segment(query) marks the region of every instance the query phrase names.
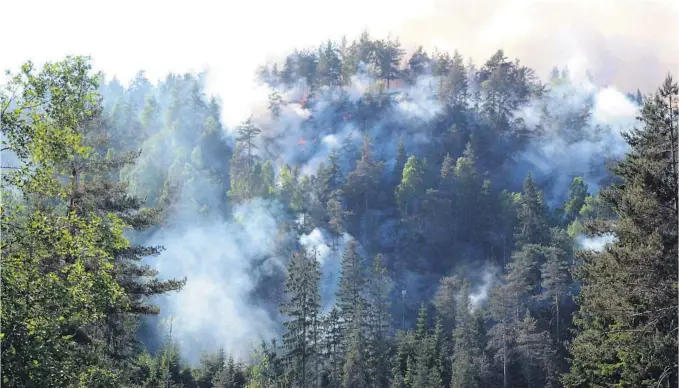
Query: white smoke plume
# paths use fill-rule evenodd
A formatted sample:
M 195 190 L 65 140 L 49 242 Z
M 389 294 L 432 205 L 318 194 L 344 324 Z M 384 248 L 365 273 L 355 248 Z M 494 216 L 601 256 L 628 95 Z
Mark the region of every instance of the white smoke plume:
M 337 243 L 335 250 L 333 250 L 331 240 L 327 233 L 322 229 L 316 228 L 308 234 L 303 234 L 299 240 L 300 244 L 306 248 L 310 254 L 316 254 L 316 258 L 320 265 L 322 277 L 321 282 L 321 299 L 322 313 L 325 314 L 331 310 L 335 303 L 335 298 L 338 287 L 341 274 L 341 263 L 342 255 L 346 246 L 352 238 L 349 234 L 344 233 Z
M 299 164 L 303 175 L 315 174 L 319 164 L 325 162 L 333 149 L 339 150 L 348 145 L 359 148 L 363 140 L 362 130 L 353 116 L 345 115 L 339 123 L 336 118 L 336 108 L 344 103 L 355 103 L 361 98 L 365 98 L 364 93 L 378 89 L 378 83 L 365 73 L 360 73 L 352 77 L 352 83 L 343 89 L 323 87 L 314 92 L 313 105 L 307 105 L 309 89 L 303 80 L 298 81 L 294 87 L 288 89 L 283 87 L 274 88 L 262 85 L 256 87 L 257 100 L 251 107 L 253 121 L 262 131 L 258 141 L 259 148 L 256 153 L 265 158 L 276 157 L 279 164 L 285 163 L 294 165 Z M 394 85 L 388 90 L 395 103 L 388 112 L 380 114 L 381 119 L 376 123 L 370 123 L 367 132 L 375 140 L 393 138 L 395 124 L 399 123 L 400 131 L 407 131 L 403 135 L 413 150 L 430 142 L 428 134 L 420 130 L 442 110 L 443 106 L 436 96 L 438 83 L 430 76 L 422 76 L 411 86 Z M 376 142 L 376 154 L 387 160 L 396 152 L 396 142 Z M 281 98 L 279 117 L 274 118 L 269 109 L 270 97 L 275 91 Z M 240 123 L 230 123 L 226 120 L 227 136 L 234 137 Z
M 312 174 L 333 148 L 362 141 L 356 123 L 350 120 L 329 126 L 323 113 L 327 107 L 342 97 L 333 91 L 321 90 L 321 103 L 309 108 L 302 105 L 304 85 L 282 93 L 281 117 L 275 122 L 268 112 L 270 88 L 254 82 L 254 69 L 268 59 L 278 59 L 293 48 L 317 44 L 325 38 L 339 39 L 343 33 L 351 40 L 367 27 L 374 36 L 398 35 L 409 49 L 418 44 L 450 51 L 456 48 L 479 65 L 499 48 L 546 76 L 551 68 L 581 54 L 579 60 L 569 65 L 570 81 L 553 88 L 548 96 L 525 107 L 521 116 L 531 128 L 542 123 L 546 134 L 523 154 L 524 168 L 555 179 L 554 194 L 563 193 L 573 174 L 584 174 L 594 190 L 601 175 L 589 172 L 590 158 L 619 157 L 626 149 L 619 132 L 629 128 L 637 110 L 613 85 L 627 92 L 640 87 L 645 93 L 658 84 L 666 72 L 679 68 L 679 24 L 674 22 L 679 11 L 676 1 L 633 2 L 547 1 L 435 1 L 404 2 L 388 1 L 346 1 L 329 12 L 321 2 L 243 2 L 235 6 L 222 2 L 194 2 L 191 6 L 149 2 L 106 5 L 106 18 L 90 4 L 12 2 L 2 7 L 7 15 L 21 15 L 25 9 L 42 9 L 33 15 L 33 24 L 51 33 L 27 34 L 4 43 L 0 67 L 17 69 L 24 60 L 58 60 L 67 54 L 92 54 L 96 68 L 127 83 L 142 66 L 153 81 L 169 73 L 208 69 L 207 91 L 220 97 L 223 103 L 222 120 L 227 129 L 226 140 L 233 141 L 234 128 L 251 115 L 263 130 L 262 138 L 272 140 L 271 149 L 259 148 L 262 155 L 281 155 L 280 163 L 301 164 L 303 174 Z M 271 239 L 279 233 L 278 225 L 284 218 L 279 206 L 260 199 L 235 208 L 233 220 L 203 220 L 186 216 L 180 228 L 163 231 L 146 243 L 164 245 L 168 250 L 152 262 L 162 277 L 189 277 L 185 290 L 160 300 L 164 317 L 173 317 L 173 331 L 190 361 L 195 361 L 199 352 L 221 346 L 242 357 L 254 342 L 276 336 L 280 328 L 274 311 L 255 298 L 261 280 L 284 271 L 284 258 L 277 258 Z M 395 153 L 395 137 L 403 134 L 410 154 L 429 141 L 426 125 L 440 110 L 428 78 L 423 77 L 410 89 L 393 88 L 398 102 L 387 115 L 390 119 L 371 124 L 368 131 L 375 141 L 376 156 L 388 162 Z M 564 114 L 578 110 L 591 98 L 594 113 L 585 124 L 586 137 L 574 142 L 552 122 L 541 122 L 541 108 Z M 336 287 L 338 260 L 329 254 L 326 232 L 317 230 L 298 239 L 300 244 L 318 249 L 324 280 L 324 309 Z M 347 90 L 348 99 L 355 102 L 374 82 L 360 73 Z M 614 237 L 582 238 L 580 245 L 598 251 Z M 423 282 L 421 275 L 406 271 L 401 276 L 409 292 Z M 489 284 L 485 277 L 482 286 L 473 292 L 475 305 L 485 301 Z M 23 31 L 23 17 L 3 20 L 7 31 Z M 583 78 L 581 68 L 593 69 L 594 81 Z M 134 28 L 120 28 L 121 19 Z
M 487 301 L 489 291 L 492 287 L 495 280 L 495 272 L 488 268 L 484 270 L 481 284 L 475 287 L 470 295 L 471 305 L 472 311 L 476 311 L 480 307 Z
M 639 107 L 614 87 L 600 87 L 582 75 L 583 71 L 572 65 L 567 69 L 568 77 L 549 87 L 548 93 L 538 100 L 530 102 L 518 114 L 530 129 L 540 128 L 542 132 L 531 143 L 521 155 L 517 169 L 530 170 L 536 177 L 550 180 L 552 185 L 550 193 L 546 193 L 548 199 L 562 200 L 573 177 L 578 175 L 583 176 L 591 191 L 597 191 L 606 173 L 601 167 L 603 161 L 621 159 L 628 150 L 628 145 L 621 135 L 636 126 Z
M 575 241 L 579 248 L 586 250 L 598 252 L 603 251 L 607 245 L 613 243 L 617 241 L 617 237 L 612 234 L 606 234 L 594 237 L 590 237 L 585 235 L 580 235 L 576 237 Z
M 233 220 L 225 221 L 219 220 L 196 222 L 185 220 L 187 224 L 172 230 L 164 229 L 150 239 L 149 243 L 162 245 L 167 249 L 156 259 L 151 259 L 161 276 L 181 278 L 188 275 L 184 290 L 160 298 L 162 317 L 173 317 L 173 338 L 178 340 L 188 359 L 196 363 L 201 352 L 223 347 L 226 351 L 241 357 L 247 357 L 252 344 L 275 337 L 279 331 L 275 314 L 256 303 L 253 293 L 262 279 L 285 271 L 283 259 L 277 258 L 274 253 L 275 244 L 272 239 L 276 236 L 283 212 L 277 203 L 256 199 L 248 203 L 235 207 Z

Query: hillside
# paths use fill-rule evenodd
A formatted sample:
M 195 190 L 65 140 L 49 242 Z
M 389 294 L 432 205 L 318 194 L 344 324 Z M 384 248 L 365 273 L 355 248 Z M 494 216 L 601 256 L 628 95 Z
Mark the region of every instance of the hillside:
M 221 117 L 231 108 L 206 92 L 206 74 L 172 74 L 154 83 L 141 73 L 127 86 L 93 70 L 88 57 L 72 57 L 38 68 L 29 63 L 14 73 L 2 93 L 2 374 L 4 386 L 284 387 L 410 387 L 677 386 L 677 248 L 679 91 L 670 74 L 656 92 L 624 91 L 596 84 L 585 70 L 556 66 L 547 80 L 500 50 L 478 65 L 457 52 L 405 52 L 397 39 L 373 39 L 366 33 L 355 41 L 323 42 L 318 47 L 293 51 L 280 62 L 263 64 L 257 71 L 259 99 L 245 122 L 229 127 Z

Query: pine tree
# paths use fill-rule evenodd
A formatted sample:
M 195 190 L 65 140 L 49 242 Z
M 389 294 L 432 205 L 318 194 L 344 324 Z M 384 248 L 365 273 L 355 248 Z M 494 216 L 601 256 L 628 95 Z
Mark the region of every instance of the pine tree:
M 350 213 L 344 210 L 342 204 L 338 198 L 334 195 L 327 203 L 327 216 L 329 217 L 328 226 L 332 237 L 331 248 L 333 252 L 337 252 L 339 245 L 339 239 L 345 231 L 345 218 Z
M 674 387 L 678 386 L 677 279 L 677 211 L 679 207 L 678 187 L 677 144 L 679 124 L 679 113 L 676 105 L 679 100 L 679 88 L 669 75 L 655 95 L 645 101 L 640 119 L 644 128 L 632 130 L 624 136 L 632 150 L 612 170 L 620 182 L 602 191 L 601 198 L 617 213 L 618 219 L 615 223 L 592 223 L 589 228 L 593 234 L 614 233 L 618 240 L 601 252 L 581 252 L 575 275 L 582 285 L 578 299 L 579 309 L 575 321 L 578 330 L 570 350 L 573 356 L 571 370 L 564 378 L 566 386 L 661 386 Z
M 255 126 L 252 116 L 237 128 L 238 135 L 236 141 L 243 145 L 243 150 L 245 154 L 244 159 L 244 170 L 246 174 L 247 189 L 251 187 L 251 176 L 254 165 L 254 161 L 253 150 L 257 149 L 257 145 L 255 143 L 257 136 L 261 133 L 261 129 Z
M 451 382 L 445 378 L 450 376 L 448 366 L 449 356 L 452 351 L 449 346 L 449 340 L 444 333 L 444 329 L 441 317 L 437 315 L 434 328 L 430 336 L 432 355 L 431 364 L 428 375 L 428 387 L 444 387 L 444 382 Z
M 458 300 L 458 296 L 462 284 L 457 276 L 449 276 L 445 277 L 442 277 L 439 282 L 439 286 L 434 296 L 433 304 L 436 309 L 437 313 L 441 318 L 446 331 L 452 331 L 454 327 Z
M 140 316 L 157 314 L 159 308 L 147 302 L 150 297 L 181 288 L 183 281 L 160 281 L 156 270 L 139 263 L 143 257 L 157 255 L 161 248 L 137 246 L 128 240 L 124 233 L 147 229 L 157 222 L 160 211 L 143 208 L 141 200 L 128 194 L 126 185 L 111 178 L 123 166 L 133 162 L 139 153 L 109 153 L 100 95 L 96 92 L 100 75 L 92 74 L 88 57 L 67 57 L 64 61 L 47 64 L 37 73 L 30 62 L 24 65 L 20 74 L 11 76 L 0 100 L 3 141 L 2 150 L 16 155 L 21 164 L 3 175 L 2 262 L 2 368 L 3 384 L 11 386 L 80 386 L 121 385 L 138 350 L 134 333 Z
M 212 387 L 213 383 L 213 379 L 226 363 L 227 357 L 222 347 L 215 353 L 203 353 L 200 357 L 199 373 L 197 377 L 197 384 L 201 387 Z
M 368 243 L 367 234 L 371 227 L 369 215 L 370 199 L 376 198 L 380 188 L 380 176 L 384 168 L 384 163 L 373 159 L 370 140 L 368 136 L 365 136 L 361 156 L 356 165 L 356 169 L 348 175 L 345 187 L 345 194 L 356 203 L 362 203 L 362 213 L 364 222 L 363 229 L 363 242 Z
M 453 332 L 453 339 L 454 346 L 452 362 L 452 369 L 451 387 L 483 387 L 487 372 L 487 363 L 485 358 L 478 320 L 474 316 L 471 310 L 471 303 L 469 291 L 469 283 L 465 281 L 460 292 L 459 302 L 456 311 L 456 326 Z
M 400 71 L 398 67 L 404 53 L 398 40 L 392 41 L 391 39 L 387 39 L 387 41 L 379 41 L 375 42 L 374 50 L 375 56 L 375 66 L 377 70 L 377 76 L 386 81 L 388 90 L 390 86 L 390 82 L 400 77 Z
M 389 296 L 393 287 L 392 282 L 383 263 L 381 254 L 378 254 L 373 261 L 368 284 L 367 295 L 368 310 L 367 367 L 371 381 L 373 387 L 384 387 L 388 385 L 388 370 L 387 366 L 388 354 L 388 332 L 390 327 L 389 302 Z
M 482 191 L 481 180 L 475 165 L 476 159 L 471 142 L 468 142 L 463 156 L 458 158 L 455 165 L 454 172 L 455 193 L 454 198 L 454 210 L 456 223 L 453 227 L 453 238 L 462 238 L 468 241 L 473 238 L 474 233 L 477 229 L 476 221 L 480 219 L 475 217 L 480 204 L 479 197 Z
M 440 92 L 442 96 L 442 100 L 446 101 L 450 106 L 457 107 L 462 106 L 465 104 L 467 96 L 467 75 L 462 56 L 456 51 L 455 51 L 450 64 L 450 68 L 443 82 L 443 87 Z
M 293 194 L 295 191 L 297 185 L 296 180 L 289 165 L 285 164 L 281 169 L 279 176 L 280 177 L 280 181 L 277 192 L 278 196 L 283 204 L 290 206 L 292 199 Z
M 412 359 L 415 354 L 415 340 L 412 332 L 398 331 L 395 336 L 396 350 L 392 357 L 391 381 L 391 387 L 408 387 L 412 380 L 412 373 L 411 369 L 413 364 Z
M 397 186 L 395 194 L 400 209 L 402 213 L 403 217 L 408 217 L 418 212 L 418 200 L 421 199 L 425 192 L 424 181 L 424 164 L 414 156 L 410 156 L 407 161 L 403 169 L 401 183 Z
M 393 187 L 396 188 L 400 183 L 402 179 L 403 170 L 405 166 L 407 159 L 403 137 L 400 137 L 398 143 L 397 148 L 397 152 L 395 158 L 395 162 L 394 167 L 392 171 L 392 175 Z
M 290 208 L 296 213 L 300 214 L 302 218 L 301 222 L 303 230 L 307 233 L 312 230 L 311 217 L 312 207 L 313 209 L 312 200 L 312 188 L 313 182 L 307 175 L 300 180 L 298 185 L 295 188 L 291 199 Z
M 339 310 L 334 306 L 324 319 L 325 339 L 324 349 L 327 351 L 324 357 L 328 364 L 328 383 L 330 387 L 340 387 L 343 375 L 343 367 L 342 360 L 344 356 L 342 330 L 340 314 Z
M 541 284 L 543 290 L 542 297 L 549 300 L 553 307 L 555 328 L 554 331 L 554 337 L 557 347 L 560 347 L 563 332 L 561 308 L 572 294 L 572 288 L 573 284 L 570 272 L 568 253 L 557 247 L 547 247 L 543 249 L 546 259 L 541 268 L 541 275 L 542 279 Z
M 342 82 L 342 62 L 339 54 L 334 44 L 329 40 L 324 46 L 319 49 L 319 60 L 318 67 L 320 76 L 324 85 L 333 86 L 339 86 Z
M 303 387 L 308 383 L 309 369 L 309 362 L 315 351 L 313 346 L 313 326 L 319 313 L 320 305 L 320 272 L 319 265 L 314 256 L 309 255 L 303 247 L 298 252 L 294 253 L 288 267 L 288 278 L 285 284 L 285 293 L 289 299 L 281 306 L 281 311 L 288 319 L 284 324 L 287 330 L 283 338 L 285 346 L 288 352 L 287 357 L 290 363 L 291 373 L 296 384 Z
M 569 196 L 564 206 L 565 218 L 565 223 L 572 223 L 579 215 L 581 210 L 585 204 L 585 200 L 589 195 L 587 186 L 582 177 L 575 177 L 569 187 L 568 196 Z
M 541 191 L 539 191 L 533 178 L 530 172 L 524 182 L 522 195 L 519 208 L 517 212 L 518 221 L 515 232 L 516 245 L 519 247 L 524 244 L 544 244 L 548 242 L 549 238 L 549 231 L 547 217 L 547 209 Z
M 427 54 L 421 45 L 413 53 L 408 61 L 408 67 L 407 71 L 408 77 L 408 81 L 412 84 L 416 83 L 417 78 L 424 74 L 429 66 L 430 59 Z
M 365 305 L 359 304 L 353 312 L 353 316 L 349 322 L 345 337 L 346 349 L 346 356 L 343 371 L 343 378 L 342 382 L 344 387 L 365 387 L 368 381 L 367 372 L 368 374 L 368 368 L 366 364 L 366 350 L 365 327 L 364 319 L 365 313 Z
M 516 349 L 517 357 L 520 361 L 522 381 L 522 386 L 533 387 L 552 386 L 554 377 L 553 371 L 554 367 L 554 355 L 552 346 L 547 333 L 538 329 L 536 320 L 527 312 L 518 324 L 516 332 Z
M 278 92 L 279 91 L 273 91 L 268 95 L 269 103 L 269 110 L 271 113 L 272 118 L 276 120 L 280 118 L 282 101 L 282 98 Z
M 342 257 L 342 267 L 337 298 L 337 304 L 340 310 L 341 316 L 345 324 L 345 328 L 351 328 L 351 322 L 356 318 L 355 310 L 365 311 L 366 302 L 364 296 L 366 284 L 366 274 L 364 266 L 363 259 L 359 253 L 356 241 L 352 240 L 347 244 Z
M 427 311 L 424 303 L 422 303 L 418 315 L 417 323 L 415 333 L 415 341 L 419 344 L 415 354 L 414 363 L 412 366 L 412 380 L 409 381 L 412 387 L 427 387 L 429 380 L 429 374 L 430 370 L 433 365 L 432 360 L 435 358 L 432 340 L 429 336 Z
M 346 188 L 346 192 L 357 197 L 361 195 L 364 208 L 362 213 L 367 214 L 369 207 L 369 199 L 375 197 L 379 189 L 379 178 L 384 167 L 384 163 L 373 159 L 370 137 L 365 136 L 360 158 L 357 163 L 355 170 L 350 173 L 347 178 Z

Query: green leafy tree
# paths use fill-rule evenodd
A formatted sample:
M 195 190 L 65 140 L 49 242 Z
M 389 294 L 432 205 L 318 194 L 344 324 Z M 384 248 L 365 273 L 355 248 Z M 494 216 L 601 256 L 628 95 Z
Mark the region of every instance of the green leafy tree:
M 100 75 L 92 74 L 88 58 L 68 56 L 64 61 L 46 64 L 38 74 L 29 62 L 18 74 L 11 77 L 1 101 L 3 152 L 14 152 L 22 164 L 3 176 L 3 197 L 12 199 L 3 203 L 2 276 L 2 326 L 3 380 L 10 385 L 64 386 L 85 384 L 108 385 L 125 380 L 130 367 L 127 363 L 135 354 L 136 344 L 133 333 L 138 315 L 157 314 L 158 308 L 146 302 L 148 297 L 181 288 L 183 281 L 158 281 L 155 269 L 137 264 L 142 257 L 157 254 L 160 248 L 135 246 L 123 234 L 130 230 L 144 230 L 155 223 L 157 212 L 141 207 L 141 201 L 127 194 L 125 184 L 110 179 L 112 172 L 135 160 L 136 153 L 117 155 L 107 152 L 106 137 L 102 126 L 101 103 L 97 90 Z M 33 348 L 42 343 L 50 346 Z
M 571 223 L 578 217 L 585 204 L 586 199 L 589 195 L 587 186 L 582 177 L 575 177 L 569 187 L 568 196 L 569 196 L 564 206 L 565 218 L 566 223 Z

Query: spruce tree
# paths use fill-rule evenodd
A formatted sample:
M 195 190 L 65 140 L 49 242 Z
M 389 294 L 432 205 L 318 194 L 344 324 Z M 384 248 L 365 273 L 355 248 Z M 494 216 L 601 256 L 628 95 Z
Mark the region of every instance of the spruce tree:
M 483 387 L 487 373 L 487 361 L 485 360 L 484 347 L 481 337 L 479 323 L 475 317 L 471 310 L 471 303 L 469 289 L 469 284 L 466 280 L 462 286 L 456 311 L 456 326 L 453 332 L 453 338 L 454 347 L 452 361 L 451 387 L 455 388 L 468 387 Z
M 338 292 L 337 293 L 337 304 L 340 310 L 341 316 L 345 324 L 345 328 L 350 328 L 350 324 L 356 317 L 355 312 L 359 309 L 365 313 L 366 300 L 365 302 L 366 272 L 362 256 L 358 253 L 358 247 L 356 242 L 353 240 L 347 244 L 342 257 L 342 266 Z
M 310 383 L 309 378 L 310 361 L 315 352 L 313 343 L 314 327 L 320 308 L 320 272 L 319 265 L 314 256 L 309 254 L 303 247 L 297 252 L 293 254 L 288 267 L 288 278 L 285 284 L 285 291 L 287 298 L 281 308 L 281 312 L 287 319 L 284 324 L 287 331 L 283 337 L 284 344 L 287 350 L 287 358 L 290 364 L 290 371 L 296 385 L 303 387 Z
M 374 387 L 384 387 L 388 385 L 388 373 L 387 369 L 388 351 L 388 340 L 390 324 L 389 306 L 390 308 L 389 296 L 393 287 L 392 282 L 383 263 L 381 254 L 378 254 L 373 261 L 370 274 L 367 292 L 368 315 L 368 336 L 367 340 L 368 344 L 367 367 Z
M 679 88 L 669 75 L 656 94 L 645 100 L 640 119 L 642 127 L 633 129 L 624 135 L 631 150 L 612 170 L 620 182 L 602 191 L 600 198 L 618 214 L 615 223 L 590 223 L 590 234 L 612 233 L 618 239 L 601 252 L 579 252 L 575 276 L 582 285 L 578 300 L 579 308 L 576 318 L 577 334 L 571 345 L 571 369 L 564 379 L 566 386 L 641 386 L 674 387 L 678 385 L 677 266 L 677 214 L 679 207 L 679 198 L 677 194 L 678 166 L 679 113 L 677 107 Z
M 519 247 L 524 244 L 544 244 L 548 243 L 549 237 L 549 229 L 547 217 L 547 208 L 542 193 L 538 188 L 530 173 L 529 173 L 524 182 L 519 208 L 517 212 L 518 221 L 515 230 L 516 245 Z

